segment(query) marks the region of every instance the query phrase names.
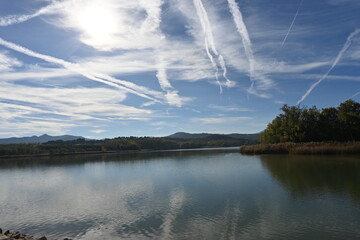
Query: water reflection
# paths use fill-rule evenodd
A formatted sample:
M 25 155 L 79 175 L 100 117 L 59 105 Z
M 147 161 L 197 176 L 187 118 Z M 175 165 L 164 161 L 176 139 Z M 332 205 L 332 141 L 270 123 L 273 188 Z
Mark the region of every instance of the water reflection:
M 343 170 L 351 166 L 359 173 L 359 164 L 350 159 L 339 165 L 339 161 L 325 161 L 315 160 L 311 162 L 272 156 L 242 156 L 236 150 L 222 151 L 169 152 L 147 153 L 124 155 L 71 156 L 45 159 L 17 160 L 3 160 L 0 164 L 0 227 L 18 230 L 37 236 L 44 235 L 54 238 L 70 237 L 78 240 L 148 239 L 297 239 L 325 238 L 348 239 L 360 237 L 360 231 L 357 227 L 360 223 L 360 209 L 343 197 L 344 188 L 349 188 L 347 177 L 355 178 L 355 172 L 351 170 Z M 336 175 L 336 186 L 330 186 L 332 179 L 324 180 L 320 177 L 312 179 L 314 174 L 328 174 L 320 171 L 329 171 Z M 339 198 L 323 197 L 319 206 L 319 192 L 335 192 Z M 288 196 L 290 192 L 294 197 L 310 195 L 305 201 L 297 201 Z M 320 182 L 316 188 L 313 182 Z M 333 169 L 345 168 L 338 172 Z M 311 175 L 308 180 L 306 174 Z M 317 166 L 311 166 L 317 162 Z
M 360 203 L 360 165 L 359 156 L 311 156 L 265 155 L 261 155 L 261 163 L 268 169 L 272 176 L 288 190 L 293 197 L 307 197 L 313 195 L 319 195 L 329 193 L 339 196 L 349 196 L 355 201 Z
M 9 168 L 26 168 L 30 167 L 51 166 L 74 165 L 80 165 L 85 163 L 94 162 L 123 162 L 142 161 L 146 161 L 154 159 L 171 158 L 175 158 L 181 160 L 185 160 L 189 157 L 204 156 L 212 156 L 217 154 L 221 154 L 234 152 L 238 152 L 239 148 L 233 147 L 235 148 L 226 148 L 208 149 L 205 151 L 202 149 L 197 149 L 166 151 L 134 152 L 124 153 L 104 154 L 82 155 L 59 156 L 49 157 L 45 157 L 11 158 L 0 158 L 0 169 Z

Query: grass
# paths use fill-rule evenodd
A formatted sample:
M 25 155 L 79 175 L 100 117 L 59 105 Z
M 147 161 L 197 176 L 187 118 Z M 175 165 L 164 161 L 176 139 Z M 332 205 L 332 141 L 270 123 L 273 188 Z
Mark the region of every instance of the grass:
M 264 144 L 243 146 L 239 149 L 242 154 L 360 154 L 360 142 L 343 142 L 345 143 L 337 142 L 318 142 L 300 143 L 296 143 L 289 142 L 285 143 L 269 144 Z

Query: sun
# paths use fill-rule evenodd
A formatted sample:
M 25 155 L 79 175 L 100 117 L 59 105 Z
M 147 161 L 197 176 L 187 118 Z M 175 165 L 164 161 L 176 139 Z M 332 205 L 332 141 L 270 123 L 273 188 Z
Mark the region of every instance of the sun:
M 86 37 L 91 39 L 96 42 L 100 43 L 100 42 L 109 38 L 116 33 L 118 28 L 117 23 L 116 14 L 111 6 L 107 5 L 100 1 L 93 1 L 82 8 L 77 14 L 77 23 L 78 27 L 83 33 Z

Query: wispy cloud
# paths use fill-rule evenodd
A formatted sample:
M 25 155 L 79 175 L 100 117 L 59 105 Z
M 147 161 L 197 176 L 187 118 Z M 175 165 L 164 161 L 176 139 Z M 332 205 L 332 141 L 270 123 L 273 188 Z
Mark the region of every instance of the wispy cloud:
M 113 77 L 104 74 L 94 73 L 83 68 L 80 65 L 68 62 L 64 60 L 50 56 L 38 53 L 13 43 L 4 40 L 4 39 L 0 38 L 0 44 L 8 48 L 13 50 L 27 55 L 33 57 L 52 63 L 60 65 L 67 69 L 71 70 L 78 73 L 91 80 L 106 84 L 107 85 L 124 90 L 150 100 L 159 102 L 159 100 L 154 98 L 161 98 L 161 94 L 159 94 L 153 91 L 148 90 L 144 87 L 140 87 L 133 83 L 117 79 Z M 153 97 L 147 96 L 149 93 L 153 95 Z
M 0 75 L 2 71 L 3 72 L 4 72 L 12 70 L 15 66 L 16 67 L 22 66 L 22 64 L 18 59 L 11 57 L 7 54 L 4 52 L 0 52 Z
M 158 79 L 160 85 L 163 90 L 166 91 L 166 96 L 165 94 L 168 103 L 171 105 L 175 105 L 176 106 L 181 107 L 182 103 L 182 101 L 180 97 L 179 98 L 178 93 L 173 87 L 169 81 L 167 76 L 165 64 L 161 59 L 158 65 L 158 70 L 156 76 Z
M 89 131 L 93 133 L 100 134 L 106 132 L 107 132 L 107 130 L 101 129 L 96 129 Z
M 223 106 L 212 104 L 211 103 L 208 107 L 212 109 L 219 110 L 217 111 L 230 112 L 254 112 L 254 110 L 247 108 L 243 108 L 235 106 Z
M 42 8 L 35 12 L 31 14 L 23 15 L 12 15 L 8 16 L 0 17 L 0 26 L 5 27 L 3 26 L 8 26 L 25 22 L 33 18 L 46 14 L 52 13 L 60 9 L 62 6 L 59 1 L 54 3 L 50 4 L 47 6 Z
M 344 54 L 351 45 L 352 38 L 358 34 L 360 33 L 360 29 L 357 29 L 349 35 L 344 45 L 338 54 L 333 63 L 329 69 L 320 79 L 310 86 L 310 87 L 307 91 L 301 98 L 297 103 L 297 105 L 301 104 L 306 98 L 314 89 L 314 88 L 322 82 L 329 74 L 338 63 Z
M 20 105 L 20 107 L 23 111 L 24 106 L 31 107 L 34 112 L 36 108 L 39 113 L 47 113 L 60 116 L 68 116 L 77 119 L 102 118 L 129 117 L 133 116 L 137 118 L 143 114 L 144 118 L 152 112 L 149 110 L 139 109 L 126 106 L 120 103 L 126 99 L 126 93 L 122 91 L 106 88 L 54 88 L 34 87 L 16 84 L 1 83 L 0 96 L 1 101 L 7 103 L 11 103 L 14 105 Z
M 121 120 L 127 120 L 146 121 L 153 116 L 153 111 L 131 107 L 120 103 L 126 99 L 126 92 L 107 88 L 50 88 L 36 87 L 0 82 L 0 105 L 1 117 L 0 135 L 4 134 L 9 129 L 22 134 L 33 132 L 40 133 L 59 133 L 73 127 L 87 125 L 89 121 L 110 122 Z M 43 124 L 43 128 L 38 126 L 43 122 L 47 122 L 49 124 Z M 49 131 L 44 130 L 49 129 Z
M 199 122 L 203 124 L 222 124 L 231 123 L 248 120 L 254 119 L 251 117 L 217 117 L 215 118 L 193 118 L 192 121 L 197 122 Z
M 20 122 L 22 123 L 16 122 L 3 122 L 0 128 L 0 135 L 4 136 L 12 136 L 17 137 L 36 134 L 39 135 L 46 133 L 52 135 L 62 135 L 67 132 L 71 128 L 78 125 L 68 122 L 54 121 L 43 120 L 31 121 L 24 120 Z M 12 132 L 7 132 L 10 128 Z
M 63 77 L 69 77 L 77 75 L 79 75 L 75 72 L 67 69 L 59 68 L 47 68 L 35 66 L 36 67 L 30 67 L 30 69 L 25 69 L 14 71 L 13 70 L 13 66 L 10 66 L 12 67 L 5 70 L 7 71 L 1 72 L 0 70 L 0 78 L 4 81 L 13 81 L 25 79 L 33 79 L 39 81 L 42 79 L 47 79 Z
M 158 79 L 161 89 L 166 92 L 165 96 L 167 101 L 170 105 L 174 105 L 180 107 L 181 107 L 182 103 L 177 90 L 175 90 L 168 79 L 167 72 L 167 64 L 161 55 L 159 50 L 160 46 L 159 45 L 154 53 L 158 55 L 157 64 L 157 71 L 156 76 Z M 141 26 L 142 32 L 147 32 L 151 31 L 156 32 L 160 37 L 161 42 L 164 42 L 165 38 L 160 30 L 161 16 L 161 12 L 162 0 L 156 0 L 152 1 L 142 1 L 143 6 L 147 13 L 147 17 Z

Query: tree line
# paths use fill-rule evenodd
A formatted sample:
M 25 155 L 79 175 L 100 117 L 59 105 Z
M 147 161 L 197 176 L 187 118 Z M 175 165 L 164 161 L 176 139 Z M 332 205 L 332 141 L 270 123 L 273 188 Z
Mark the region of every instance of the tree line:
M 191 149 L 195 148 L 214 147 L 231 147 L 258 143 L 256 140 L 230 138 L 224 139 L 195 139 L 191 140 L 179 139 L 174 139 L 158 137 L 118 137 L 113 139 L 93 140 L 78 139 L 71 141 L 64 141 L 60 140 L 39 144 L 0 144 L 0 156 L 25 155 L 39 155 L 43 154 L 48 155 L 55 155 L 90 152 L 107 152 L 153 150 Z
M 341 142 L 350 141 L 360 141 L 360 103 L 353 100 L 348 100 L 335 107 L 324 108 L 320 110 L 314 106 L 310 108 L 297 106 L 289 106 L 285 104 L 281 109 L 282 113 L 277 116 L 267 127 L 260 136 L 260 143 L 303 142 L 320 142 L 337 141 Z

